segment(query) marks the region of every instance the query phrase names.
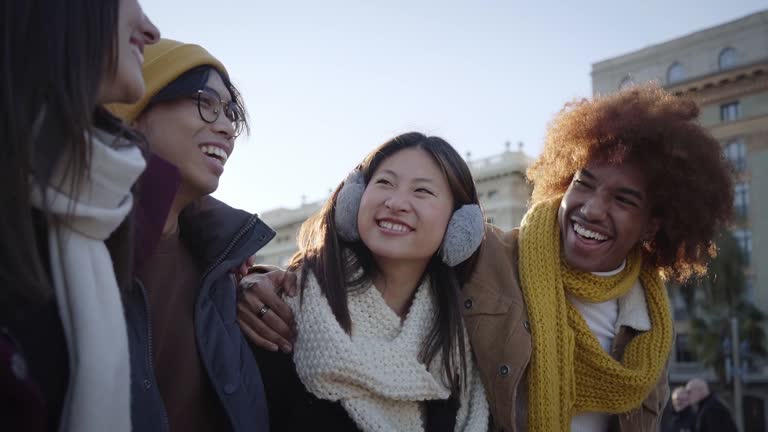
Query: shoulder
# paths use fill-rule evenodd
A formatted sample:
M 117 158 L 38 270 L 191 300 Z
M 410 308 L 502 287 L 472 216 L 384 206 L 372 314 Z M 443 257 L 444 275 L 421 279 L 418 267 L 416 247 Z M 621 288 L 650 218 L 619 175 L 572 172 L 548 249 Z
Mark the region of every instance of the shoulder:
M 514 229 L 506 232 L 492 225 L 486 224 L 485 237 L 481 246 L 475 270 L 469 281 L 465 284 L 464 292 L 468 294 L 477 294 L 481 293 L 515 297 L 522 296 L 519 283 L 518 266 L 518 243 L 519 229 Z

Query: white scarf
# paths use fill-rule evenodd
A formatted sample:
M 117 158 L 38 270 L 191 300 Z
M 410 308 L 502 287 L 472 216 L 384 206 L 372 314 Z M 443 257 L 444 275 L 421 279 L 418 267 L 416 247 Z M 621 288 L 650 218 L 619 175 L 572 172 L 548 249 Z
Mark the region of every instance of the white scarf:
M 69 353 L 69 382 L 62 412 L 59 430 L 75 432 L 127 432 L 131 431 L 130 394 L 130 368 L 127 333 L 121 297 L 115 275 L 112 260 L 104 242 L 121 223 L 132 209 L 133 201 L 130 189 L 146 165 L 140 151 L 135 146 L 113 147 L 114 137 L 100 131 L 90 138 L 91 157 L 89 170 L 84 176 L 77 196 L 72 196 L 69 178 L 63 172 L 64 161 L 58 167 L 45 191 L 33 186 L 31 192 L 31 203 L 38 208 L 47 208 L 50 212 L 48 223 L 48 237 L 52 280 Z
M 423 431 L 422 401 L 448 398 L 452 392 L 443 382 L 441 356 L 436 356 L 429 368 L 418 359 L 422 343 L 426 339 L 435 311 L 426 281 L 418 288 L 407 316 L 404 321 L 391 310 L 377 289 L 370 284 L 362 290 L 350 293 L 348 302 L 352 325 L 351 337 L 340 327 L 314 276 L 310 274 L 302 298 L 287 299 L 297 319 L 298 336 L 294 349 L 294 360 L 298 374 L 305 387 L 318 398 L 340 402 L 357 426 L 364 431 Z M 466 390 L 461 392 L 455 431 L 487 431 L 489 413 L 484 389 L 473 361 L 467 339 L 465 355 L 468 374 Z

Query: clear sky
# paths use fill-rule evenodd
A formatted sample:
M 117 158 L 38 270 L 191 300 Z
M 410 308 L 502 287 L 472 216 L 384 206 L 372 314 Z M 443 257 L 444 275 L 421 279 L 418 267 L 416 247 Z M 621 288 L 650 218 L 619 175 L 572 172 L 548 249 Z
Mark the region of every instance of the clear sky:
M 398 0 L 214 0 L 140 0 L 145 10 L 165 37 L 203 45 L 223 62 L 247 101 L 252 129 L 250 137 L 240 137 L 215 196 L 237 207 L 260 213 L 278 207 L 297 207 L 304 197 L 310 201 L 324 198 L 371 149 L 397 134 L 412 130 L 442 136 L 464 155 L 470 151 L 472 160 L 502 152 L 505 141 L 524 142 L 524 150 L 535 157 L 540 151 L 546 124 L 567 100 L 591 95 L 590 64 L 768 8 L 766 0 L 660 0 L 630 1 Z

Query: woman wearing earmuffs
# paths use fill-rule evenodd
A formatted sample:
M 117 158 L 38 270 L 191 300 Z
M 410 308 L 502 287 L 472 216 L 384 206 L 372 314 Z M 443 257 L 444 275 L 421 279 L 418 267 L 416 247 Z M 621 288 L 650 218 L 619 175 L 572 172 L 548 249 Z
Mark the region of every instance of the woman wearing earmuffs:
M 456 151 L 443 139 L 407 132 L 374 149 L 333 194 L 321 211 L 301 226 L 300 249 L 289 267 L 299 273 L 299 296 L 286 300 L 295 315 L 298 334 L 291 359 L 285 354 L 256 350 L 268 400 L 272 430 L 381 431 L 385 430 L 486 431 L 489 417 L 484 390 L 473 362 L 461 315 L 460 288 L 474 269 L 474 256 L 483 236 L 483 219 L 470 171 Z M 264 305 L 258 315 L 276 313 Z

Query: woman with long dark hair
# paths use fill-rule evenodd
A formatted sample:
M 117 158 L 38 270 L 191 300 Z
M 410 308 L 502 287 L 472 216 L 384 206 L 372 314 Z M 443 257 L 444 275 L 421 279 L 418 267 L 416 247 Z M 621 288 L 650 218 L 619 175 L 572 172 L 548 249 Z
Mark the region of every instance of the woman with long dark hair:
M 132 185 L 143 169 L 144 161 L 135 135 L 102 107 L 109 102 L 135 102 L 145 91 L 141 71 L 143 46 L 159 39 L 158 31 L 142 12 L 137 0 L 105 0 L 57 1 L 32 0 L 2 2 L 2 43 L 0 101 L 4 108 L 0 120 L 0 176 L 4 185 L 0 194 L 0 370 L 3 424 L 13 430 L 130 431 L 130 418 L 128 345 L 119 287 L 127 285 L 132 267 L 131 230 L 126 218 L 132 209 Z
M 319 213 L 303 224 L 300 235 L 300 249 L 289 267 L 299 275 L 300 297 L 288 300 L 296 317 L 298 333 L 292 360 L 279 353 L 259 352 L 273 430 L 283 431 L 315 429 L 344 431 L 423 430 L 486 431 L 488 424 L 488 404 L 472 358 L 461 314 L 460 287 L 473 271 L 475 252 L 483 236 L 483 219 L 472 177 L 464 161 L 446 141 L 418 133 L 404 133 L 372 151 L 334 193 Z M 254 324 L 274 311 L 262 304 L 255 316 L 241 304 L 239 317 Z

